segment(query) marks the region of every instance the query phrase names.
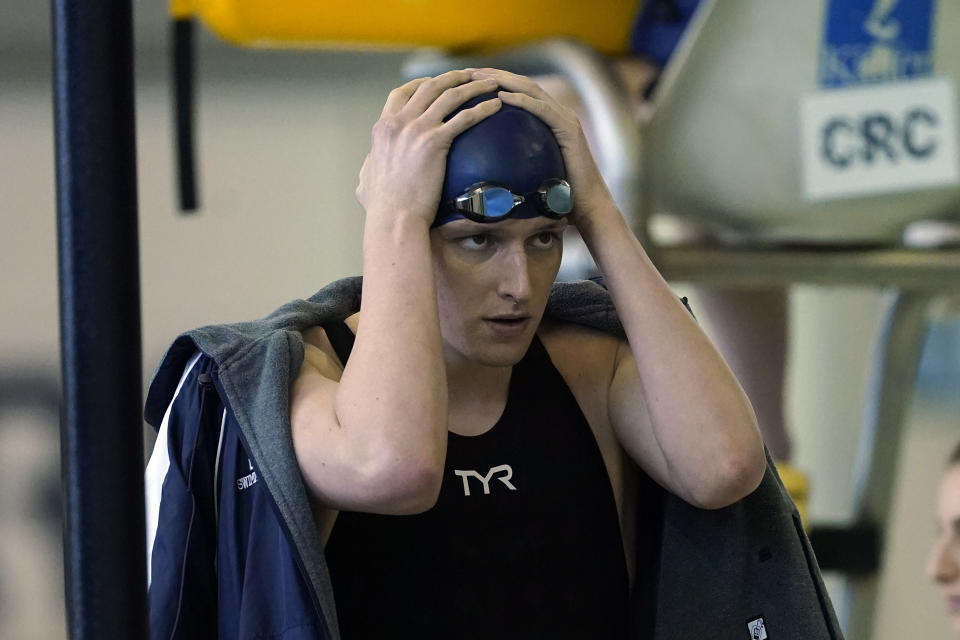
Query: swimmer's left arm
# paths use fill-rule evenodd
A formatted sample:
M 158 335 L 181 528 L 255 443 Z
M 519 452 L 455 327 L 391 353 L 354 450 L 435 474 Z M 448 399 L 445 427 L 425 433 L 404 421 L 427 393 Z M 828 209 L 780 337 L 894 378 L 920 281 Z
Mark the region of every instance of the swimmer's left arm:
M 767 466 L 762 443 L 751 404 L 731 371 L 702 330 L 657 271 L 611 201 L 607 212 L 596 211 L 588 220 L 581 220 L 578 227 L 604 275 L 629 340 L 618 352 L 608 396 L 609 420 L 625 450 L 659 482 L 691 504 L 704 508 L 721 508 L 751 493 L 759 483 Z
M 503 102 L 529 111 L 550 125 L 561 147 L 574 197 L 573 220 L 603 274 L 629 339 L 619 351 L 608 392 L 608 418 L 625 450 L 657 481 L 693 505 L 719 509 L 753 492 L 764 474 L 766 460 L 754 412 L 742 388 L 716 349 L 659 273 L 619 212 L 593 159 L 575 113 L 555 101 L 528 78 L 494 70 L 479 71 L 494 76 L 503 90 L 499 93 Z

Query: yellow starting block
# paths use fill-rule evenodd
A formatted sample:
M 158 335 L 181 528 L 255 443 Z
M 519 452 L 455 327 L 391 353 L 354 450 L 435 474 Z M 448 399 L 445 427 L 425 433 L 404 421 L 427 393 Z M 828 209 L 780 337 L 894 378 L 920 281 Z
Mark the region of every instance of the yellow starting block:
M 644 0 L 489 0 L 467 4 L 454 0 L 366 0 L 363 4 L 314 0 L 169 0 L 168 10 L 174 22 L 173 58 L 178 192 L 181 211 L 192 212 L 198 207 L 193 145 L 193 24 L 199 21 L 221 39 L 244 47 L 389 50 L 429 47 L 442 49 L 449 53 L 480 52 L 550 38 L 564 37 L 578 40 L 607 55 L 629 53 L 631 32 Z
M 487 49 L 517 44 L 550 37 L 569 37 L 578 39 L 607 54 L 628 52 L 630 31 L 643 0 L 492 0 L 467 4 L 454 0 L 368 0 L 358 3 L 300 0 L 171 0 L 170 13 L 174 19 L 198 18 L 219 37 L 238 45 L 281 48 L 402 48 L 432 46 L 454 51 Z
M 809 530 L 809 523 L 807 513 L 808 494 L 809 490 L 809 484 L 807 476 L 796 467 L 787 462 L 777 461 L 776 464 L 777 471 L 785 488 L 796 506 L 805 529 Z

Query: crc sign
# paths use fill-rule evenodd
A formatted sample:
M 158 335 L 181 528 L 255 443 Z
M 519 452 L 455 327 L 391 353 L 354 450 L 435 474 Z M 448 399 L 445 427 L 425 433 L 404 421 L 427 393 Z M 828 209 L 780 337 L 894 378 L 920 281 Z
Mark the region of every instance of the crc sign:
M 801 104 L 801 126 L 805 197 L 809 200 L 819 200 L 913 190 L 960 183 L 960 153 L 957 138 L 957 118 L 955 90 L 950 79 L 938 78 L 820 92 L 806 97 Z
M 936 134 L 940 122 L 937 113 L 927 107 L 917 107 L 902 115 L 893 113 L 879 112 L 869 113 L 861 117 L 835 116 L 824 125 L 821 135 L 821 148 L 823 159 L 839 170 L 860 162 L 868 166 L 886 159 L 894 163 L 904 156 L 916 159 L 929 158 L 942 143 Z

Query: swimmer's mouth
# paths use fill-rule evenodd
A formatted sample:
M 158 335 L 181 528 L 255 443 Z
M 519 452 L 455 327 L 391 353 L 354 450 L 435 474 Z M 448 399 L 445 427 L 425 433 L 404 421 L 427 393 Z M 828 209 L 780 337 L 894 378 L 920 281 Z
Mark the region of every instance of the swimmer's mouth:
M 501 323 L 508 326 L 522 323 L 530 319 L 530 316 L 526 315 L 503 315 L 499 316 L 488 317 L 484 319 L 491 322 Z
M 525 332 L 532 317 L 526 315 L 510 315 L 508 314 L 483 318 L 487 325 L 498 335 L 508 338 L 517 337 Z

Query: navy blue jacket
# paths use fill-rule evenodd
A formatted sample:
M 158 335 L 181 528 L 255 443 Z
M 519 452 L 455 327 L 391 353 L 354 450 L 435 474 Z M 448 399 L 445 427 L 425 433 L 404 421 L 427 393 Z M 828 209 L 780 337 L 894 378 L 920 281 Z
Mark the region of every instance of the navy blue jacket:
M 329 285 L 308 300 L 294 301 L 259 321 L 201 328 L 180 336 L 167 351 L 147 395 L 146 417 L 159 431 L 157 445 L 147 469 L 150 564 L 150 626 L 153 639 L 218 638 L 230 640 L 339 638 L 334 602 L 322 549 L 293 452 L 289 421 L 289 388 L 303 361 L 303 329 L 344 319 L 359 308 L 360 278 L 348 278 Z M 771 463 L 759 488 L 744 500 L 721 510 L 707 511 L 694 508 L 655 485 L 638 470 L 642 503 L 638 509 L 638 569 L 633 598 L 635 636 L 658 640 L 774 638 L 781 640 L 834 640 L 842 637 L 816 562 L 795 510 Z M 608 292 L 592 282 L 555 284 L 544 315 L 624 336 Z
M 155 532 L 150 559 L 150 626 L 152 638 L 281 638 L 285 640 L 303 640 L 332 637 L 315 595 L 307 584 L 300 557 L 244 443 L 243 436 L 219 386 L 217 366 L 210 357 L 198 355 L 192 358 L 160 427 L 158 446 L 148 466 L 148 494 L 160 489 Z

